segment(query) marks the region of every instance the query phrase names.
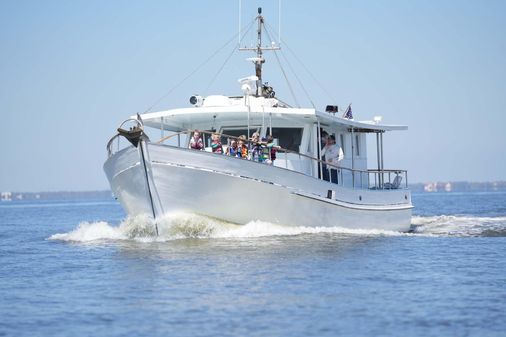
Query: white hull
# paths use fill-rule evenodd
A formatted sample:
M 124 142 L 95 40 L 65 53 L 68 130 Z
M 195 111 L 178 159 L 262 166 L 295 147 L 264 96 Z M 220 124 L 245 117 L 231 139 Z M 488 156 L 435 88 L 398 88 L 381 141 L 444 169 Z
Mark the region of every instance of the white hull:
M 412 209 L 410 192 L 406 189 L 386 190 L 355 189 L 339 186 L 294 171 L 240 159 L 157 144 L 147 143 L 143 148 L 146 159 L 146 165 L 142 163 L 141 148 L 129 147 L 112 155 L 103 166 L 113 192 L 129 215 L 147 214 L 156 216 L 179 211 L 196 213 L 239 224 L 245 224 L 254 220 L 294 226 L 335 226 L 354 229 L 378 229 L 400 231 L 410 230 Z M 327 198 L 329 189 L 335 192 L 335 199 Z

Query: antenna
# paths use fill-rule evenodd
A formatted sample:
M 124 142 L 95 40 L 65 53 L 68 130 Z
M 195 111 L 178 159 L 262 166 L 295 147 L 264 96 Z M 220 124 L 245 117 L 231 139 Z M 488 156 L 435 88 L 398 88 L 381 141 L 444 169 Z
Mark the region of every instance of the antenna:
M 262 70 L 262 66 L 265 61 L 263 57 L 263 51 L 271 50 L 272 51 L 279 50 L 281 47 L 273 45 L 269 47 L 262 46 L 262 29 L 264 25 L 264 18 L 262 15 L 262 8 L 258 6 L 258 14 L 256 18 L 258 23 L 257 32 L 257 43 L 256 47 L 244 48 L 239 47 L 239 51 L 254 51 L 257 57 L 248 59 L 255 63 L 255 76 L 257 77 L 256 86 L 256 96 L 263 96 Z
M 241 21 L 242 5 L 242 0 L 239 0 L 239 17 L 238 36 L 238 44 L 240 47 L 241 39 Z
M 280 47 L 281 43 L 281 0 L 278 0 L 278 33 L 278 44 Z

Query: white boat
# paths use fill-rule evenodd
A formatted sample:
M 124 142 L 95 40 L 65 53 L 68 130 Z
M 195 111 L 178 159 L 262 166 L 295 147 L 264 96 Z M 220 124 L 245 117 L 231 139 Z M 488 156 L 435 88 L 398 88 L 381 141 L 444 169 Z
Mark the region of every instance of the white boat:
M 117 134 L 108 143 L 108 158 L 103 167 L 114 193 L 129 216 L 147 214 L 155 219 L 176 212 L 191 212 L 239 224 L 257 220 L 290 226 L 336 226 L 354 229 L 375 229 L 401 231 L 410 231 L 412 209 L 411 196 L 408 186 L 407 171 L 398 169 L 385 169 L 383 164 L 383 136 L 386 131 L 407 130 L 407 126 L 382 124 L 380 118 L 370 121 L 356 121 L 349 116 L 341 116 L 336 106 L 327 106 L 324 112 L 313 108 L 299 108 L 291 107 L 276 97 L 273 90 L 262 82 L 263 51 L 279 48 L 274 46 L 262 47 L 261 40 L 263 18 L 259 9 L 258 19 L 258 43 L 256 47 L 243 49 L 256 51 L 256 57 L 248 59 L 254 63 L 256 74 L 239 80 L 243 94 L 239 96 L 212 95 L 207 97 L 191 96 L 189 107 L 150 113 L 134 116 L 121 124 Z M 263 137 L 271 135 L 278 146 L 276 158 L 271 165 L 263 163 L 210 152 L 208 137 L 211 132 L 220 132 L 224 144 L 239 135 L 249 135 L 257 131 Z M 322 131 L 334 136 L 344 152 L 344 159 L 337 165 L 331 165 L 322 160 Z M 189 149 L 191 132 L 197 129 L 204 134 L 205 151 Z M 376 161 L 373 169 L 368 168 L 367 138 L 376 139 Z M 147 135 L 149 129 L 168 134 L 157 141 L 150 140 Z M 338 172 L 333 181 L 326 181 L 330 167 Z M 128 138 L 127 146 L 120 148 L 120 138 Z M 135 127 L 125 130 L 127 123 L 134 123 Z

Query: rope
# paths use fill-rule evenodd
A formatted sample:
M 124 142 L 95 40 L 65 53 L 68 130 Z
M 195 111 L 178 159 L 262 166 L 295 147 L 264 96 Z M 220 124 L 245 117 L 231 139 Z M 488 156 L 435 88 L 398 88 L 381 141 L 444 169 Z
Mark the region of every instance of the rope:
M 274 54 L 284 77 L 293 98 L 298 108 L 299 107 L 300 109 L 300 105 L 297 99 L 289 80 L 283 67 L 275 50 L 274 49 Z M 272 42 L 272 39 L 267 29 L 267 27 L 264 28 L 266 28 L 265 30 L 268 37 Z
M 322 90 L 328 97 L 332 101 L 337 101 L 333 96 L 316 78 L 312 73 L 290 48 L 287 43 L 283 40 L 281 40 L 283 44 L 293 56 L 302 66 L 312 79 Z
M 249 25 L 249 26 L 244 33 L 237 45 L 234 45 L 231 52 L 225 60 L 214 76 L 209 83 L 204 92 L 208 92 L 208 91 L 219 75 L 234 53 L 237 51 L 236 46 L 239 47 L 244 37 L 251 29 L 253 25 L 254 21 L 253 19 Z
M 282 57 L 283 57 L 291 71 L 294 75 L 297 81 L 302 89 L 306 95 L 307 98 L 310 102 L 312 106 L 316 109 L 316 107 L 309 94 L 307 90 L 300 79 L 295 71 L 287 58 L 284 54 L 285 53 L 281 52 Z M 272 41 L 269 31 L 266 26 L 265 32 L 271 41 Z M 274 51 L 275 55 L 277 52 L 275 49 Z M 270 24 L 268 27 L 269 27 L 270 30 Z
M 285 71 L 281 64 L 281 63 L 278 56 L 276 52 L 274 50 L 274 54 L 278 63 L 279 66 L 286 81 L 292 96 L 298 108 L 300 108 L 301 107 L 296 97 L 292 87 L 289 81 Z
M 147 109 L 142 113 L 146 113 L 150 111 L 164 99 L 185 82 L 197 72 L 213 58 L 222 50 L 230 44 L 236 37 L 241 32 L 236 32 L 233 37 L 228 40 L 225 44 L 220 47 L 210 56 L 202 63 L 198 66 L 188 75 L 179 82 L 174 86 L 165 94 L 158 99 Z M 252 25 L 252 23 L 249 24 Z
M 280 53 L 288 65 L 290 69 L 294 75 L 297 81 L 306 95 L 306 96 L 310 102 L 314 109 L 316 109 L 316 107 L 308 92 L 300 79 L 297 74 L 294 70 L 289 61 L 283 52 Z

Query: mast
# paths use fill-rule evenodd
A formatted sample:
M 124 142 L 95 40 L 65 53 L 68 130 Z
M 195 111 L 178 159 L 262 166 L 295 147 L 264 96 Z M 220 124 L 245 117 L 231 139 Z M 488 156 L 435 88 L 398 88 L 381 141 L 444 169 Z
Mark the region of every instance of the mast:
M 258 14 L 256 18 L 258 24 L 257 27 L 257 43 L 256 47 L 246 48 L 248 47 L 239 48 L 240 51 L 252 51 L 256 52 L 256 57 L 250 59 L 255 65 L 255 74 L 258 78 L 256 82 L 256 96 L 263 96 L 262 86 L 263 88 L 262 75 L 262 66 L 265 61 L 263 57 L 263 51 L 268 50 L 280 50 L 280 47 L 273 46 L 263 47 L 262 44 L 262 32 L 264 23 L 264 19 L 262 15 L 262 9 L 260 6 L 258 9 Z
M 258 78 L 257 83 L 257 96 L 262 96 L 262 65 L 265 61 L 262 55 L 262 33 L 263 17 L 261 14 L 262 10 L 260 6 L 258 9 L 258 14 L 257 19 L 258 23 L 257 36 L 257 58 L 255 61 L 255 73 Z

